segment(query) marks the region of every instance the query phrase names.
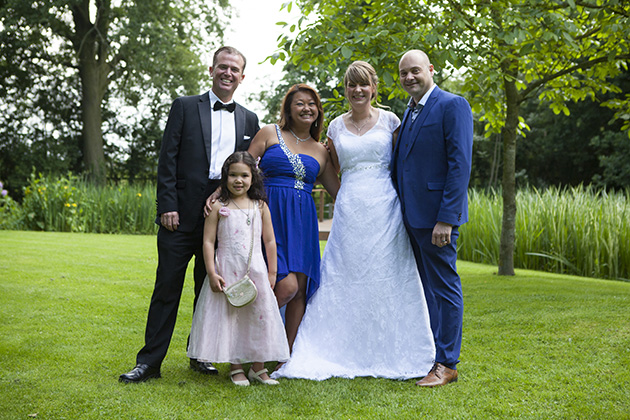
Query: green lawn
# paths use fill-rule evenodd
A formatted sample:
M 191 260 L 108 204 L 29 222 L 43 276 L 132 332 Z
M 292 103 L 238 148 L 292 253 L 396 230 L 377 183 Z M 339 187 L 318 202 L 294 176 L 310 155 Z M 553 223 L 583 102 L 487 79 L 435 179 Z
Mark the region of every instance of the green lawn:
M 136 353 L 143 343 L 144 326 L 156 268 L 155 236 L 136 236 L 0 231 L 0 419 L 212 419 L 303 418 L 326 419 L 386 418 L 471 419 L 502 418 L 551 419 L 630 419 L 630 283 L 596 280 L 519 270 L 514 278 L 496 277 L 494 267 L 461 262 L 459 266 L 463 282 L 465 301 L 465 323 L 459 382 L 442 388 L 418 389 L 413 382 L 368 378 L 351 380 L 333 379 L 318 383 L 302 380 L 283 380 L 279 387 L 252 386 L 238 389 L 229 382 L 227 365 L 220 365 L 219 377 L 205 377 L 188 369 L 185 346 L 191 319 L 192 279 L 188 278 L 170 351 L 162 367 L 162 379 L 140 384 L 123 385 L 117 381 L 118 375 L 133 367 Z

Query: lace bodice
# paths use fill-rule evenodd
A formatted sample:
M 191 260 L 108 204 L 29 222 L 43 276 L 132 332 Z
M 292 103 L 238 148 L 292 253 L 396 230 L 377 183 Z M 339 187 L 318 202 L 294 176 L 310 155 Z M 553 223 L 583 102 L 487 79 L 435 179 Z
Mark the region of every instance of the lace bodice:
M 400 125 L 400 121 L 396 115 L 389 111 L 379 110 L 379 116 L 376 125 L 361 136 L 357 136 L 348 130 L 341 116 L 331 122 L 327 134 L 330 139 L 334 139 L 334 145 L 338 156 L 342 174 L 346 172 L 380 167 L 387 169 L 391 160 L 392 144 L 392 138 L 391 133 Z

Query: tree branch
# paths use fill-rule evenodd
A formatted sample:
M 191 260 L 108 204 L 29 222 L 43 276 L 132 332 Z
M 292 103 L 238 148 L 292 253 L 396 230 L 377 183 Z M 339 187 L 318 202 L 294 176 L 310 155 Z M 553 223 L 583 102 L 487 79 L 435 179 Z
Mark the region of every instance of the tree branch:
M 533 82 L 525 89 L 521 93 L 521 97 L 527 97 L 530 92 L 540 87 L 550 81 L 571 73 L 575 71 L 587 69 L 610 60 L 608 56 L 603 56 L 592 60 L 582 62 L 568 68 L 546 76 Z M 621 54 L 612 58 L 616 60 L 630 60 L 630 54 Z
M 618 7 L 608 5 L 604 2 L 600 5 L 578 0 L 579 1 L 575 1 L 575 5 L 590 9 L 607 10 L 625 17 L 630 17 L 630 11 L 623 4 Z M 568 3 L 563 3 L 567 6 L 568 6 Z

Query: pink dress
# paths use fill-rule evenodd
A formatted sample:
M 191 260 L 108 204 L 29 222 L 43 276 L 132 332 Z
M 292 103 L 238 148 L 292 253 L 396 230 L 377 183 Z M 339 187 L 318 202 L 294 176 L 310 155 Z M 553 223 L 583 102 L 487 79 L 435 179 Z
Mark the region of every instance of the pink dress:
M 254 228 L 254 244 L 251 263 L 250 276 L 259 291 L 255 301 L 245 307 L 235 308 L 229 304 L 223 292 L 216 293 L 211 290 L 207 275 L 202 288 L 193 317 L 188 353 L 188 357 L 202 361 L 220 363 L 235 363 L 277 361 L 286 361 L 289 357 L 289 350 L 285 331 L 274 293 L 269 284 L 266 264 L 264 260 L 261 246 L 262 220 L 258 206 L 249 210 Z M 216 255 L 216 269 L 228 286 L 240 280 L 246 272 L 251 242 L 252 226 L 247 224 L 248 215 L 244 211 L 229 209 L 229 216 L 219 216 L 217 232 L 218 244 Z

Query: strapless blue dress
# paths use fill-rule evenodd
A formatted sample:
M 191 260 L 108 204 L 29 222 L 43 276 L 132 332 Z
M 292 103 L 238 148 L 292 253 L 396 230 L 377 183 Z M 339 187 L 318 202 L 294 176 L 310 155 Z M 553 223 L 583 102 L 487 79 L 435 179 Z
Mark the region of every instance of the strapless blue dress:
M 278 126 L 275 125 L 279 143 L 268 147 L 260 161 L 260 167 L 265 177 L 264 182 L 277 245 L 278 273 L 278 282 L 292 272 L 303 273 L 309 278 L 307 288 L 307 301 L 320 285 L 320 251 L 318 225 L 316 207 L 311 194 L 313 186 L 320 169 L 318 161 L 309 155 L 292 153 L 285 144 Z

